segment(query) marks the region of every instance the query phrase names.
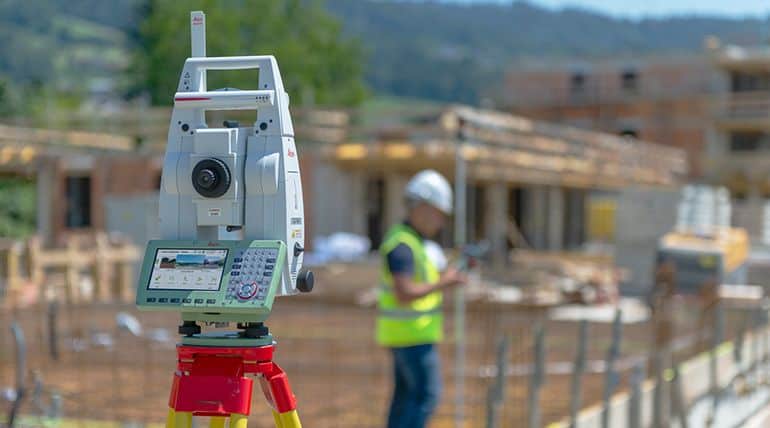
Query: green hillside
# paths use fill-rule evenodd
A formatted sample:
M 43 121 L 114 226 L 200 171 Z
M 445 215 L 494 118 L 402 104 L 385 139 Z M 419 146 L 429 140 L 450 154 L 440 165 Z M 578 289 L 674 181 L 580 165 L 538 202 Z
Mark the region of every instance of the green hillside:
M 575 9 L 554 11 L 519 1 L 512 4 L 461 4 L 430 1 L 325 0 L 326 8 L 341 21 L 345 35 L 359 39 L 366 52 L 365 80 L 374 94 L 447 101 L 478 103 L 486 91 L 500 81 L 505 70 L 512 64 L 527 61 L 548 61 L 554 58 L 576 58 L 635 57 L 651 54 L 686 52 L 700 52 L 704 36 L 715 35 L 728 42 L 754 44 L 767 41 L 770 30 L 769 19 L 735 19 L 704 17 L 680 17 L 664 19 L 627 20 Z M 150 0 L 0 0 L 0 88 L 6 83 L 4 91 L 0 89 L 0 112 L 7 111 L 8 105 L 23 99 L 22 94 L 38 95 L 56 93 L 55 103 L 74 104 L 86 94 L 99 90 L 118 97 L 141 92 L 146 84 L 129 72 L 129 64 L 137 49 L 142 49 L 139 28 L 150 8 Z M 270 48 L 262 43 L 260 49 Z

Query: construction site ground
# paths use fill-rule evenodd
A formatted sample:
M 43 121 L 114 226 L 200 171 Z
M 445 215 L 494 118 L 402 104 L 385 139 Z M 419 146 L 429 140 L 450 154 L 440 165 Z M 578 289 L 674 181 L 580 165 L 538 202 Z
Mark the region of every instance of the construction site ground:
M 27 369 L 41 372 L 47 391 L 55 390 L 62 394 L 64 416 L 71 418 L 146 423 L 163 422 L 166 413 L 168 394 L 175 363 L 177 313 L 137 312 L 132 304 L 81 303 L 61 306 L 57 322 L 59 361 L 52 360 L 48 340 L 47 309 L 46 304 L 2 312 L 0 339 L 0 388 L 12 387 L 14 380 L 14 344 L 8 326 L 16 318 L 24 329 L 28 346 Z M 309 295 L 278 299 L 267 323 L 278 342 L 276 360 L 287 371 L 299 404 L 300 415 L 309 427 L 382 427 L 391 386 L 389 354 L 373 342 L 374 308 L 356 303 L 358 293 L 376 283 L 377 270 L 370 264 L 329 266 L 317 269 L 316 291 Z M 542 311 L 517 309 L 477 302 L 469 304 L 467 317 L 465 413 L 468 426 L 482 426 L 486 412 L 487 395 L 495 373 L 496 345 L 502 335 L 510 335 L 512 340 L 510 368 L 504 395 L 503 426 L 521 426 L 527 419 L 528 376 L 533 358 L 532 325 L 543 316 Z M 543 424 L 559 420 L 569 413 L 570 374 L 557 371 L 546 375 L 540 399 Z M 450 300 L 447 304 L 447 340 L 441 347 L 445 386 L 444 393 L 433 427 L 451 427 L 454 420 L 454 348 Z M 571 363 L 577 347 L 578 323 L 546 321 L 546 362 Z M 621 359 L 647 356 L 651 334 L 648 322 L 624 325 Z M 588 343 L 588 361 L 605 359 L 611 338 L 611 325 L 592 323 Z M 604 388 L 604 374 L 589 370 L 583 381 L 583 407 L 600 402 Z M 256 388 L 249 427 L 273 427 L 268 406 Z M 115 315 L 121 311 L 133 314 L 142 322 L 144 336 L 138 338 L 116 326 Z M 623 370 L 618 391 L 626 387 L 630 371 Z M 21 413 L 30 414 L 36 411 L 29 402 Z M 679 352 L 682 359 L 691 353 L 688 347 Z

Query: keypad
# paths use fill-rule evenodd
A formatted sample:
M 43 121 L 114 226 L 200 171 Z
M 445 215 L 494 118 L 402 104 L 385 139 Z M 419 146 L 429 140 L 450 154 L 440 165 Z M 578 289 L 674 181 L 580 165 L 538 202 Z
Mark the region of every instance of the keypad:
M 233 260 L 226 296 L 226 300 L 237 302 L 253 302 L 263 301 L 268 295 L 278 253 L 278 248 L 249 248 L 238 250 Z

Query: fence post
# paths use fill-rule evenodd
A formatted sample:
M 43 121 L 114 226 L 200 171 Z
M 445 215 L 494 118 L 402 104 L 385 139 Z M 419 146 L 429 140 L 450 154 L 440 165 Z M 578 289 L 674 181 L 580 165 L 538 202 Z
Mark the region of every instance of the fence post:
M 688 428 L 688 424 L 686 406 L 682 389 L 680 374 L 678 365 L 674 364 L 672 367 L 673 373 L 671 397 L 675 415 L 679 421 L 679 428 Z
M 544 376 L 544 361 L 545 357 L 544 342 L 544 328 L 541 320 L 534 326 L 534 350 L 533 354 L 534 360 L 534 366 L 530 378 L 528 402 L 528 428 L 541 428 L 541 423 L 539 398 Z
M 49 355 L 53 361 L 58 361 L 59 357 L 58 338 L 59 307 L 57 300 L 52 300 L 49 304 L 47 313 L 48 335 Z
M 710 370 L 712 402 L 711 413 L 709 419 L 712 423 L 716 416 L 717 408 L 719 404 L 720 396 L 720 389 L 718 383 L 717 350 L 723 339 L 724 321 L 723 307 L 722 302 L 718 300 L 715 305 L 714 312 L 714 325 L 710 355 Z
M 751 376 L 752 380 L 751 385 L 752 390 L 756 390 L 760 385 L 759 368 L 761 365 L 761 340 L 762 336 L 761 331 L 762 327 L 761 316 L 761 307 L 756 307 L 752 312 L 752 347 Z
M 760 365 L 759 376 L 759 381 L 761 385 L 767 385 L 768 381 L 767 371 L 770 354 L 768 351 L 768 346 L 770 346 L 770 329 L 768 329 L 768 310 L 770 310 L 768 306 L 768 298 L 764 297 L 759 307 L 759 311 L 760 321 L 762 324 L 759 335 L 762 340 L 762 361 Z
M 633 367 L 630 379 L 630 386 L 631 392 L 629 406 L 629 417 L 628 424 L 629 428 L 642 428 L 642 384 L 644 380 L 644 362 L 639 362 Z
M 611 398 L 615 391 L 618 384 L 618 375 L 616 371 L 616 362 L 619 356 L 620 350 L 622 327 L 622 311 L 618 308 L 615 313 L 612 328 L 612 338 L 610 346 L 607 353 L 607 358 L 605 366 L 605 380 L 603 402 L 603 407 L 601 416 L 602 428 L 610 428 L 610 418 L 611 414 L 610 405 Z
M 23 331 L 18 322 L 14 321 L 11 325 L 11 331 L 13 335 L 16 347 L 16 369 L 15 373 L 16 379 L 16 395 L 9 414 L 7 423 L 9 428 L 15 427 L 16 418 L 20 409 L 26 394 L 25 380 L 26 368 L 26 344 Z
M 571 384 L 570 411 L 570 428 L 577 428 L 577 418 L 582 402 L 581 391 L 582 393 L 582 378 L 585 370 L 587 342 L 588 338 L 588 320 L 581 320 L 579 326 L 579 333 L 577 353 L 576 352 L 573 368 L 573 372 Z
M 748 329 L 749 319 L 744 318 L 739 326 L 738 334 L 735 340 L 735 346 L 733 349 L 733 356 L 734 362 L 738 368 L 739 374 L 743 372 L 744 360 L 743 349 L 747 331 Z
M 487 406 L 487 421 L 486 426 L 489 428 L 496 428 L 500 426 L 500 420 L 502 407 L 504 402 L 505 386 L 505 382 L 508 366 L 508 355 L 511 339 L 510 335 L 502 335 L 498 340 L 496 360 L 496 367 L 497 373 L 494 381 L 490 386 L 488 393 Z
M 664 405 L 665 397 L 664 362 L 665 360 L 662 349 L 656 349 L 653 356 L 653 361 L 652 361 L 655 379 L 655 386 L 653 398 L 653 428 L 661 428 L 665 426 L 667 418 L 665 418 Z

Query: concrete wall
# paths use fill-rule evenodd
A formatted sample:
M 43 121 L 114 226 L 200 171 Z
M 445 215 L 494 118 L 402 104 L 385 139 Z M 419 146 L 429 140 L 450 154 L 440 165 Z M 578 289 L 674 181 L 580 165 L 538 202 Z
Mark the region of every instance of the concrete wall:
M 676 210 L 680 197 L 679 190 L 674 190 L 635 188 L 630 188 L 619 192 L 617 200 L 615 243 L 615 261 L 618 266 L 627 269 L 632 276 L 621 287 L 622 294 L 638 295 L 645 294 L 650 290 L 654 265 L 655 252 L 659 238 L 673 229 L 676 222 Z
M 366 229 L 365 199 L 364 195 L 366 182 L 364 173 L 341 171 L 333 164 L 319 162 L 313 169 L 312 186 L 303 188 L 304 193 L 313 192 L 311 209 L 313 217 L 314 229 L 311 233 L 315 236 L 323 236 L 342 231 L 365 235 Z
M 159 238 L 159 222 L 158 211 L 159 196 L 157 192 L 148 194 L 124 196 L 120 195 L 109 195 L 104 198 L 105 229 L 110 232 L 119 232 L 130 237 L 135 244 L 141 248 L 145 247 L 148 240 Z

